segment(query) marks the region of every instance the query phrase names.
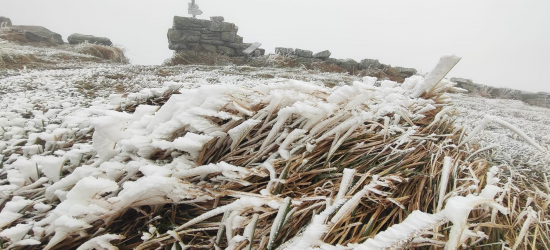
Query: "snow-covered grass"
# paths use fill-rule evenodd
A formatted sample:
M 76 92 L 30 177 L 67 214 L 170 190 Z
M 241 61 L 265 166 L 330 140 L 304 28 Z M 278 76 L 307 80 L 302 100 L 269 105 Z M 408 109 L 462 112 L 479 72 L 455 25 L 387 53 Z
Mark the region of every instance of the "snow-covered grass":
M 297 69 L 256 68 L 244 66 L 191 66 L 161 67 L 88 63 L 83 66 L 42 70 L 4 70 L 0 77 L 0 163 L 0 247 L 19 249 L 113 249 L 114 245 L 122 248 L 153 249 L 357 249 L 432 247 L 488 247 L 528 249 L 548 247 L 550 186 L 547 179 L 549 142 L 544 124 L 547 109 L 520 106 L 521 113 L 500 107 L 518 105 L 512 101 L 491 100 L 446 94 L 457 90 L 447 80 L 425 83 L 423 77 L 415 76 L 402 83 Z M 461 144 L 486 114 L 499 118 L 522 130 L 544 150 L 538 150 L 515 133 L 492 122 L 467 143 Z M 481 103 L 493 103 L 495 110 L 483 112 Z M 501 148 L 486 147 L 498 143 Z

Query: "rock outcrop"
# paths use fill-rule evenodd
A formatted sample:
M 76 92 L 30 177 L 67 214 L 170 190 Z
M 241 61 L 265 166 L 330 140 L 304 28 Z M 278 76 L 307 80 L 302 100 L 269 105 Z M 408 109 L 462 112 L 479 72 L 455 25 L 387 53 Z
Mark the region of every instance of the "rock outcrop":
M 67 39 L 70 44 L 78 44 L 85 43 L 98 44 L 107 46 L 111 46 L 112 44 L 111 40 L 109 38 L 103 37 L 98 37 L 91 35 L 86 35 L 75 33 L 71 35 L 67 38 Z
M 57 33 L 53 32 L 46 28 L 41 26 L 29 26 L 17 25 L 13 25 L 7 28 L 11 30 L 11 31 L 19 33 L 24 35 L 28 42 L 52 42 L 58 44 L 63 44 L 64 42 L 61 35 Z
M 5 27 L 13 26 L 12 25 L 12 23 L 10 19 L 6 17 L 0 16 L 0 28 Z
M 526 91 L 515 90 L 508 88 L 501 88 L 493 87 L 486 85 L 474 83 L 472 80 L 463 78 L 451 78 L 450 81 L 456 83 L 458 87 L 466 90 L 470 93 L 479 95 L 485 97 L 489 98 L 510 99 L 520 100 L 531 105 L 532 105 L 550 108 L 550 93 L 542 92 L 537 92 L 537 93 Z
M 238 35 L 238 28 L 234 23 L 225 22 L 223 17 L 219 16 L 211 17 L 211 20 L 206 20 L 189 17 L 174 16 L 173 27 L 169 29 L 167 34 L 169 45 L 169 49 L 184 53 L 191 58 L 201 53 L 210 52 L 224 54 L 230 56 L 244 56 L 242 51 L 249 47 L 252 43 L 244 43 L 243 38 Z M 264 49 L 258 48 L 251 54 L 256 56 L 266 54 Z

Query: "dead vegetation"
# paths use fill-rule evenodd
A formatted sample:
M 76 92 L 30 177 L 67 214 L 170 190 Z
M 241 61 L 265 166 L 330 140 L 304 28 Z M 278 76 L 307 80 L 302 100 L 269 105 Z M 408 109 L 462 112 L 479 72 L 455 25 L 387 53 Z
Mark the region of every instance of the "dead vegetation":
M 125 64 L 129 63 L 129 59 L 124 55 L 124 49 L 118 47 L 112 46 L 108 46 L 96 44 L 82 43 L 84 44 L 79 44 L 74 46 L 73 50 L 78 53 L 89 55 L 116 63 L 121 63 Z

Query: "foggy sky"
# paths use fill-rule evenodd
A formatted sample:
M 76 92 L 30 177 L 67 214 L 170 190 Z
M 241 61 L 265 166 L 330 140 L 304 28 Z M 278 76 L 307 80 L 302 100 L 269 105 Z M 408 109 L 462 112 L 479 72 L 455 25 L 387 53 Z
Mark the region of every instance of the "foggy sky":
M 288 47 L 306 49 L 316 52 L 327 49 L 331 51 L 333 58 L 352 58 L 358 61 L 365 58 L 379 59 L 381 63 L 414 68 L 428 73 L 441 55 L 454 54 L 464 57 L 448 76 L 469 78 L 480 84 L 534 91 L 550 92 L 550 82 L 546 74 L 550 66 L 550 1 L 540 0 L 511 1 L 505 0 L 464 0 L 460 1 L 390 0 L 379 1 L 363 0 L 330 1 L 324 0 L 281 0 L 275 1 L 253 0 L 195 0 L 204 14 L 197 18 L 207 19 L 211 16 L 224 16 L 226 21 L 239 25 L 239 35 L 243 37 L 245 42 L 261 42 L 268 53 L 274 53 L 274 47 Z M 174 15 L 187 16 L 187 3 L 191 1 L 159 0 L 134 1 L 126 0 L 0 0 L 0 16 L 10 17 L 14 25 L 39 25 L 61 34 L 65 40 L 71 33 L 78 33 L 109 37 L 114 43 L 125 47 L 133 64 L 160 64 L 173 53 L 168 48 L 166 33 L 171 26 Z

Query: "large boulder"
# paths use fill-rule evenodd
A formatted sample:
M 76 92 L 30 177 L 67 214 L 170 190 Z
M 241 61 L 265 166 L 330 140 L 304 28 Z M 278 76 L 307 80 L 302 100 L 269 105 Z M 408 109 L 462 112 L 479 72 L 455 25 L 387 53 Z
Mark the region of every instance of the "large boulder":
M 0 16 L 0 28 L 3 27 L 13 26 L 12 25 L 12 23 L 10 19 L 6 17 Z
M 380 69 L 382 65 L 381 64 L 378 60 L 374 59 L 364 59 L 359 62 L 361 69 Z
M 29 26 L 17 25 L 13 25 L 8 28 L 12 31 L 24 34 L 28 42 L 45 42 L 43 41 L 53 42 L 59 44 L 63 44 L 64 42 L 61 35 L 57 33 L 53 32 L 46 28 L 41 26 Z
M 328 50 L 324 50 L 326 51 L 322 51 L 317 53 L 313 55 L 314 58 L 318 58 L 322 59 L 329 58 L 331 54 L 332 53 Z
M 103 37 L 98 37 L 91 35 L 86 35 L 75 33 L 71 35 L 67 38 L 67 39 L 70 44 L 78 44 L 85 43 L 98 44 L 107 46 L 111 46 L 112 44 L 111 40 L 109 38 Z

